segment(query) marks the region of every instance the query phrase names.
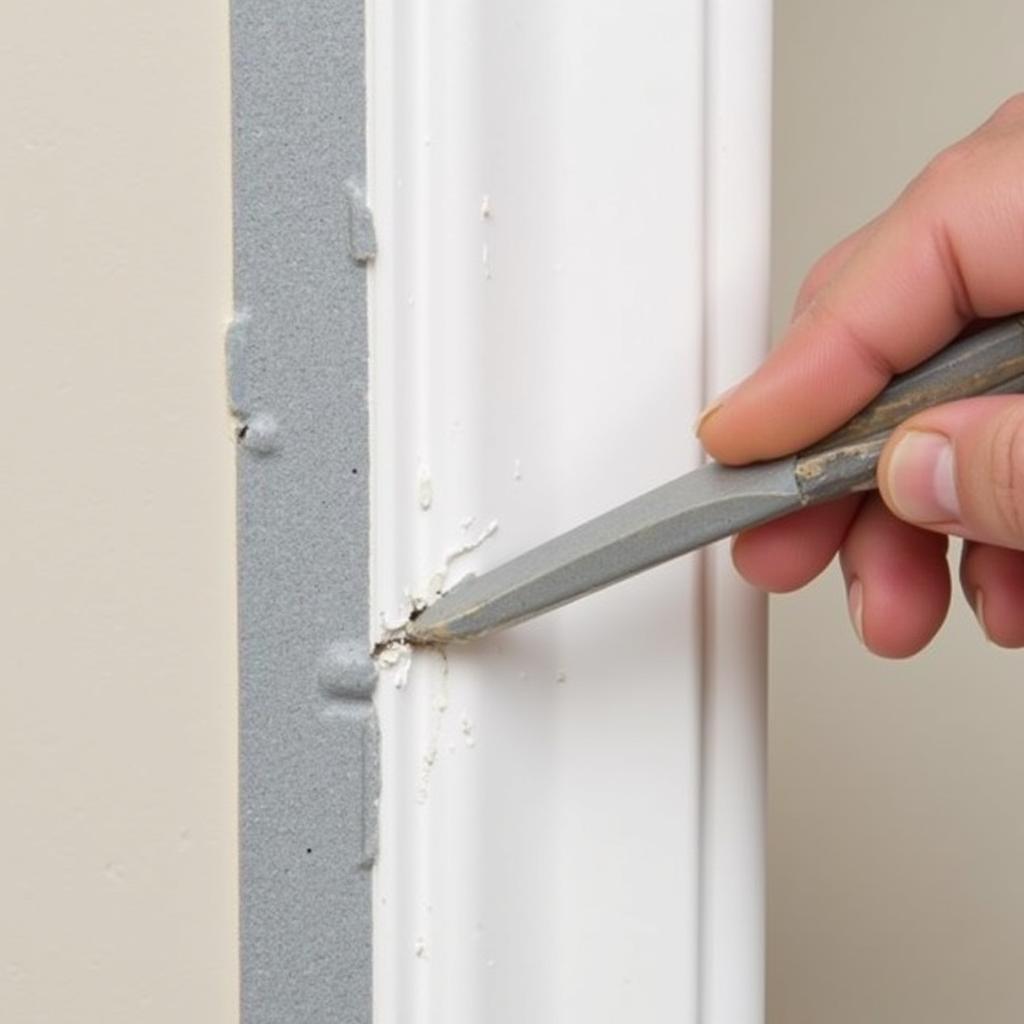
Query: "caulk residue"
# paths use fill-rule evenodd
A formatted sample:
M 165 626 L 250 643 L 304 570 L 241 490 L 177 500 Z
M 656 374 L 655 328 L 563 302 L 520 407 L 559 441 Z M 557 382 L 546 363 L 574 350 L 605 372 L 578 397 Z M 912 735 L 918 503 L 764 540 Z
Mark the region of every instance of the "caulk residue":
M 409 647 L 405 631 L 411 615 L 425 608 L 445 590 L 450 570 L 457 560 L 477 549 L 497 532 L 498 520 L 493 520 L 475 536 L 470 536 L 446 551 L 441 566 L 428 577 L 424 586 L 414 589 L 408 586 L 403 589 L 401 606 L 389 621 L 389 614 L 382 610 L 379 614 L 380 632 L 376 648 L 378 656 L 388 656 L 388 649 L 395 645 Z M 476 518 L 469 515 L 460 524 L 462 533 L 467 536 Z
M 424 600 L 423 607 L 431 599 L 441 594 L 445 587 L 448 575 L 453 564 L 460 558 L 477 549 L 492 536 L 496 533 L 499 524 L 497 520 L 492 520 L 476 537 L 465 541 L 447 550 L 444 556 L 443 564 L 440 569 L 431 575 L 428 581 L 428 598 Z
M 442 662 L 438 687 L 432 701 L 432 719 L 427 749 L 422 756 L 420 774 L 416 794 L 417 802 L 423 804 L 428 800 L 430 784 L 434 766 L 437 760 L 444 715 L 449 705 L 449 672 L 447 656 L 442 649 L 435 649 Z
M 407 684 L 412 660 L 410 646 L 399 638 L 384 643 L 375 656 L 376 663 L 382 675 L 386 674 L 392 678 L 395 689 L 404 690 Z
M 417 472 L 416 487 L 416 499 L 418 507 L 424 511 L 429 510 L 432 504 L 433 498 L 433 485 L 432 478 L 429 467 L 425 464 L 421 463 L 418 468 Z

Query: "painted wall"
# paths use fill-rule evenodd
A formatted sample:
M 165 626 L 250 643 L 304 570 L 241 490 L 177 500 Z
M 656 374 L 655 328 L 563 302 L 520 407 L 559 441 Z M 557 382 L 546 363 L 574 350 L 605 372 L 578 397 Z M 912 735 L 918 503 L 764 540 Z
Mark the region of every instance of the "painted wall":
M 1024 1014 L 1024 974 L 1019 967 L 1024 934 L 1024 701 L 1022 656 L 986 646 L 960 594 L 944 634 L 924 655 L 903 664 L 884 663 L 862 652 L 848 627 L 839 573 L 833 573 L 801 594 L 772 601 L 769 832 L 769 1019 L 776 1024 L 906 1022 L 1018 1021 Z M 1018 50 L 1024 27 L 1024 7 L 1013 0 L 919 0 L 894 4 L 885 0 L 776 0 L 775 287 L 776 323 L 782 324 L 804 270 L 823 249 L 881 209 L 932 153 L 979 123 L 1002 98 L 1024 87 Z
M 0 48 L 0 116 L 5 138 L 0 168 L 1 499 L 0 504 L 0 806 L 3 816 L 0 889 L 0 1020 L 22 1023 L 227 1022 L 236 1017 L 234 540 L 232 436 L 225 405 L 222 334 L 230 299 L 229 106 L 226 2 L 139 3 L 120 0 L 83 4 L 8 0 Z
M 5 840 L 0 858 L 0 1018 L 20 1021 L 230 1021 L 236 1016 L 232 452 L 223 391 L 221 336 L 230 298 L 227 4 L 43 4 L 12 0 L 5 7 L 0 103 L 8 143 L 0 169 L 0 328 L 4 357 L 0 577 L 3 581 L 0 663 L 0 794 Z M 863 656 L 848 632 L 840 585 L 831 577 L 805 593 L 773 603 L 769 963 L 769 1010 L 773 1021 L 1018 1020 L 1024 997 L 1018 954 L 1024 935 L 1022 785 L 1020 659 L 986 649 L 961 603 L 943 640 L 914 662 L 890 666 Z M 804 268 L 822 248 L 874 212 L 936 147 L 973 125 L 1020 83 L 1016 52 L 1024 11 L 1008 0 L 903 3 L 777 0 L 776 258 L 778 323 Z

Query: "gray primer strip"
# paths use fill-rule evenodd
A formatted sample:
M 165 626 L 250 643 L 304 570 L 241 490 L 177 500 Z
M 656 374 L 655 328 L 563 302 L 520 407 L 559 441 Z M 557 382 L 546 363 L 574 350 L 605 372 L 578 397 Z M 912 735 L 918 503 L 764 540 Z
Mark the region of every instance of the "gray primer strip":
M 371 699 L 376 677 L 369 653 L 367 333 L 365 263 L 373 256 L 373 225 L 362 203 L 365 160 L 364 16 L 362 0 L 232 0 L 232 34 L 236 317 L 228 334 L 229 396 L 239 421 L 238 486 L 239 509 L 241 1004 L 244 1024 L 371 1021 L 371 899 L 369 867 L 374 856 L 378 740 Z

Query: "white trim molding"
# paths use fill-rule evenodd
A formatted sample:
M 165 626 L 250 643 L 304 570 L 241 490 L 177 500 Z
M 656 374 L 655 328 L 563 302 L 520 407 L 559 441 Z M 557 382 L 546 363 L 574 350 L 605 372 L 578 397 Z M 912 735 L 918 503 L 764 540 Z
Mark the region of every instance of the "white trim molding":
M 400 623 L 414 601 L 700 464 L 692 423 L 706 398 L 750 369 L 764 353 L 767 320 L 770 99 L 770 4 L 765 0 L 491 2 L 376 0 L 369 5 L 369 193 L 379 247 L 370 275 L 373 608 L 377 623 Z M 641 1020 L 757 1024 L 763 1019 L 764 602 L 736 581 L 724 549 L 679 560 L 510 631 L 448 652 L 385 650 L 376 701 L 381 730 L 380 844 L 374 879 L 374 1019 L 380 1024 L 455 1024 Z

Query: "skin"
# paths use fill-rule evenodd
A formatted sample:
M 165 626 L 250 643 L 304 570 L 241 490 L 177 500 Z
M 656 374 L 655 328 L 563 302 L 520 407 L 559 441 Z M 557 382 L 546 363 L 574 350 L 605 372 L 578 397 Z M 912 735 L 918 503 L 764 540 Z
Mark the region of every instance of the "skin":
M 935 157 L 886 211 L 823 255 L 803 281 L 789 328 L 768 359 L 752 376 L 709 406 L 697 431 L 708 452 L 723 463 L 740 464 L 787 455 L 828 434 L 879 393 L 894 374 L 907 370 L 982 321 L 1024 311 L 1024 94 L 1009 99 L 979 129 Z M 906 657 L 923 648 L 943 625 L 952 592 L 946 558 L 948 535 L 965 537 L 960 582 L 987 638 L 1004 647 L 1024 647 L 1024 398 L 993 396 L 939 406 L 911 419 L 892 435 L 877 471 L 880 492 L 806 510 L 738 536 L 733 549 L 736 567 L 752 583 L 771 592 L 787 592 L 809 583 L 838 554 L 846 583 L 852 622 L 865 646 L 883 657 Z

